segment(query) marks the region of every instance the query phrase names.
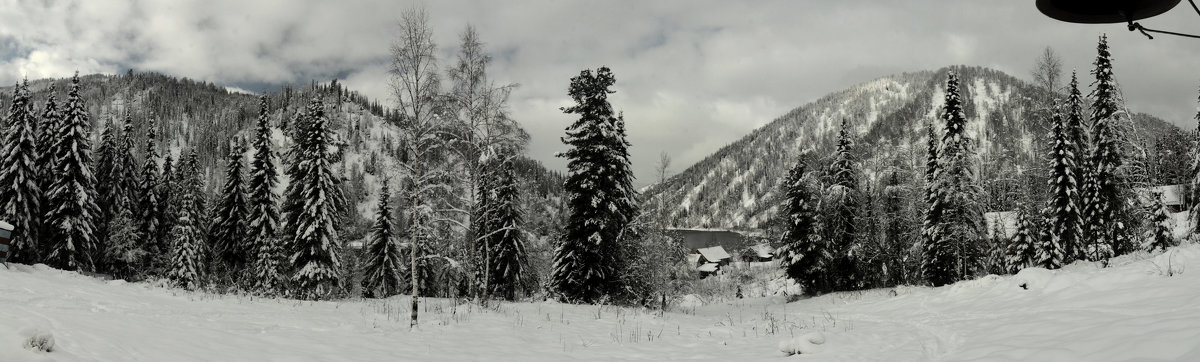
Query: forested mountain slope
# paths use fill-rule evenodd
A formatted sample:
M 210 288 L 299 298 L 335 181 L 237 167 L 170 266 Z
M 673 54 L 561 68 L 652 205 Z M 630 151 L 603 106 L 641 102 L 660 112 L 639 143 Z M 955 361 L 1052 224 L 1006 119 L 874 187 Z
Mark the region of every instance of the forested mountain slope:
M 918 189 L 926 151 L 926 127 L 935 119 L 942 104 L 946 74 L 953 69 L 960 76 L 968 124 L 968 134 L 978 140 L 982 180 L 988 180 L 988 209 L 1011 209 L 1016 203 L 1009 193 L 1032 182 L 1042 174 L 1043 139 L 1049 130 L 1048 107 L 1054 95 L 1046 90 L 998 71 L 980 67 L 956 66 L 935 70 L 887 76 L 827 95 L 811 103 L 796 108 L 658 185 L 646 189 L 646 198 L 664 197 L 666 205 L 678 205 L 669 212 L 672 224 L 682 227 L 753 229 L 767 227 L 773 220 L 779 204 L 781 182 L 801 151 L 812 151 L 819 159 L 829 156 L 842 121 L 847 120 L 852 133 L 866 188 L 876 187 L 877 179 L 883 169 L 898 168 L 910 176 L 907 183 L 911 192 Z M 1150 115 L 1134 114 L 1134 144 L 1152 145 L 1164 133 L 1177 132 L 1178 128 Z M 1091 82 L 1088 74 L 1080 74 L 1081 88 Z

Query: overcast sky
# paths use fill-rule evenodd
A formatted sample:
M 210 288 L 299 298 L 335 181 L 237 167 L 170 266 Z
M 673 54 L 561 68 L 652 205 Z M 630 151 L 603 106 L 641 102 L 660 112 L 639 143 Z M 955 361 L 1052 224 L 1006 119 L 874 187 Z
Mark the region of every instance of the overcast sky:
M 983 65 L 1027 80 L 1036 55 L 1048 45 L 1061 54 L 1067 71 L 1077 67 L 1086 85 L 1098 35 L 1107 31 L 1115 60 L 1115 72 L 1131 110 L 1154 114 L 1192 130 L 1200 75 L 1200 40 L 1163 36 L 1150 40 L 1119 25 L 1076 25 L 1057 22 L 1038 14 L 1033 1 L 707 1 L 530 1 L 431 1 L 426 4 L 444 64 L 451 64 L 460 32 L 469 24 L 475 25 L 495 59 L 490 72 L 496 80 L 521 84 L 511 98 L 511 113 L 532 134 L 529 155 L 561 170 L 566 163 L 552 155 L 564 149 L 559 139 L 570 119 L 557 109 L 569 102 L 566 91 L 569 79 L 583 69 L 609 65 L 617 77 L 614 107 L 625 112 L 638 186 L 650 183 L 660 151 L 673 156 L 675 173 L 787 111 L 831 92 L 892 73 L 940 68 L 952 64 Z M 86 73 L 120 73 L 130 68 L 198 79 L 257 92 L 275 90 L 283 84 L 338 78 L 350 87 L 387 102 L 386 55 L 400 12 L 416 3 L 405 1 L 69 1 L 0 1 L 0 84 L 10 84 L 20 77 L 66 77 L 76 70 Z M 1169 13 L 1142 22 L 1146 27 L 1200 33 L 1200 19 L 1185 2 Z

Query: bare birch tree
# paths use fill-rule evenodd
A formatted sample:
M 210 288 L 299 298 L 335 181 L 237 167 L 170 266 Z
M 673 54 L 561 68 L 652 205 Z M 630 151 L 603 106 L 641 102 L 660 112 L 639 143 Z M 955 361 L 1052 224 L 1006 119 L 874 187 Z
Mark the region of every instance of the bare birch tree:
M 1062 60 L 1053 49 L 1047 46 L 1036 60 L 1032 75 L 1036 84 L 1054 92 L 1058 92 L 1060 88 L 1059 85 L 1062 75 Z
M 409 240 L 411 300 L 410 328 L 418 325 L 418 310 L 421 287 L 419 264 L 425 244 L 431 233 L 435 210 L 431 200 L 444 184 L 437 182 L 441 173 L 432 161 L 445 151 L 445 143 L 441 135 L 444 128 L 444 119 L 436 114 L 440 101 L 440 81 L 435 53 L 436 49 L 426 11 L 422 8 L 409 8 L 401 15 L 397 37 L 391 48 L 391 84 L 394 97 L 401 114 L 398 125 L 401 130 L 402 156 L 399 162 L 402 175 L 396 178 L 404 181 L 409 207 L 405 210 Z

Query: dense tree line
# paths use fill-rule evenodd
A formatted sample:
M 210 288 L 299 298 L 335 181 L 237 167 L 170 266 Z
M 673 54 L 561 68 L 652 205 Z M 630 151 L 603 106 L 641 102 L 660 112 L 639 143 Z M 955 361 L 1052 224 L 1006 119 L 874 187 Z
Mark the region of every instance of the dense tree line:
M 966 131 L 979 128 L 968 123 L 972 107 L 964 99 L 959 72 L 947 72 L 943 103 L 937 119 L 928 126 L 924 153 L 905 147 L 872 163 L 842 156 L 854 137 L 843 130 L 838 136 L 833 156 L 822 160 L 804 151 L 781 188 L 782 268 L 811 294 L 908 283 L 944 285 L 988 273 L 1016 272 L 1025 267 L 1057 268 L 1078 261 L 1106 263 L 1106 259 L 1138 250 L 1161 250 L 1176 244 L 1169 229 L 1169 212 L 1158 194 L 1136 190 L 1148 184 L 1176 184 L 1192 178 L 1193 171 L 1179 171 L 1195 153 L 1192 136 L 1176 132 L 1158 132 L 1154 149 L 1145 146 L 1145 138 L 1131 137 L 1139 118 L 1125 110 L 1117 96 L 1107 41 L 1101 36 L 1094 65 L 1092 92 L 1084 98 L 1074 74 L 1064 91 L 1066 98 L 1045 97 L 1046 136 L 1035 138 L 1034 154 L 1017 156 L 1015 165 L 1030 171 L 1009 181 L 996 177 L 989 157 L 979 157 L 979 146 L 997 141 L 977 138 L 995 134 Z M 1012 236 L 1000 223 L 985 224 L 984 211 L 1015 211 L 1017 228 Z M 886 170 L 873 180 L 853 180 L 847 170 Z M 851 185 L 856 192 L 855 212 L 847 212 L 846 190 L 853 188 L 838 185 Z M 1002 195 L 1012 195 L 1010 204 L 989 201 Z M 919 236 L 902 229 L 920 229 Z M 916 167 L 918 159 L 924 159 L 924 167 Z M 1033 183 L 1045 186 L 1019 186 Z

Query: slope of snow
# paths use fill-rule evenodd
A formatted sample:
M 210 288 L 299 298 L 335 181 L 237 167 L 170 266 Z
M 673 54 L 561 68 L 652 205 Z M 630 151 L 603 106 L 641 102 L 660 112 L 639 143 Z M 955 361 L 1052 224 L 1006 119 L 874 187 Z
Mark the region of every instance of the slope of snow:
M 0 361 L 209 361 L 590 360 L 777 360 L 794 351 L 804 360 L 955 361 L 1045 361 L 1200 360 L 1200 245 L 1188 245 L 1158 254 L 1135 254 L 1114 260 L 1109 268 L 1081 262 L 1057 271 L 1029 268 L 1013 276 L 990 276 L 941 288 L 905 287 L 833 294 L 789 303 L 781 296 L 740 299 L 707 305 L 693 295 L 664 316 L 642 309 L 565 305 L 549 302 L 506 303 L 490 310 L 440 299 L 425 299 L 420 328 L 408 330 L 408 299 L 399 297 L 378 301 L 305 302 L 186 292 L 148 284 L 100 280 L 41 266 L 12 265 L 10 269 L 0 268 Z M 30 339 L 53 340 L 52 352 L 36 352 L 23 347 Z

